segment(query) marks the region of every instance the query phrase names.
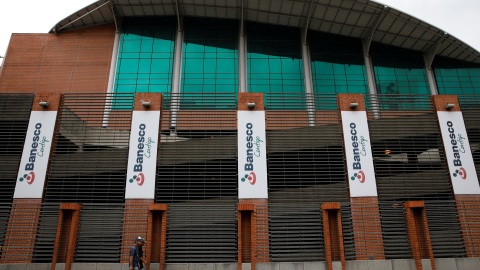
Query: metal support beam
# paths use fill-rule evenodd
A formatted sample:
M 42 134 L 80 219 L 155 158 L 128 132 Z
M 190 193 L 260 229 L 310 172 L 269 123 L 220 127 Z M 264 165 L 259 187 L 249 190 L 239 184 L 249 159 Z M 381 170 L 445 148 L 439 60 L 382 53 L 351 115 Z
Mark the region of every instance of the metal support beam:
M 180 27 L 182 25 L 181 22 L 182 22 L 181 17 L 179 10 L 178 4 L 178 0 L 176 0 L 175 3 L 175 8 L 177 20 L 177 24 L 181 30 L 182 29 L 184 28 Z
M 110 3 L 112 1 L 109 1 L 101 5 L 81 16 L 72 21 L 58 29 L 57 28 L 57 32 L 59 32 L 63 29 L 79 20 L 80 20 L 86 16 L 89 15 L 95 11 Z
M 306 21 L 304 28 L 303 34 L 302 43 L 305 44 L 307 43 L 307 39 L 308 29 L 310 22 L 310 20 L 313 9 L 312 10 L 313 4 L 313 0 L 311 0 L 307 16 Z
M 372 97 L 373 110 L 374 118 L 377 119 L 379 118 L 379 106 L 377 96 L 376 98 L 377 92 L 376 83 L 375 79 L 373 66 L 370 55 L 366 53 L 367 51 L 363 48 L 364 56 L 365 67 L 367 78 L 368 83 L 369 93 Z M 362 44 L 362 47 L 367 46 L 364 44 Z
M 365 55 L 369 55 L 369 51 L 371 43 L 373 39 L 373 36 L 378 26 L 384 18 L 388 12 L 389 7 L 385 6 L 384 7 L 380 14 L 377 18 L 371 29 L 369 31 L 365 38 L 364 37 L 362 41 L 364 53 Z
M 307 43 L 302 43 L 302 58 L 304 78 L 305 92 L 306 104 L 308 116 L 309 126 L 315 126 L 315 105 L 313 85 L 313 80 L 311 64 L 311 60 L 309 48 Z M 302 30 L 301 35 L 306 36 L 303 32 L 307 30 Z
M 119 29 L 121 29 L 121 22 L 120 20 L 118 27 L 118 28 L 115 34 L 114 44 L 112 52 L 111 63 L 110 67 L 109 78 L 107 88 L 107 94 L 113 94 L 114 92 L 115 81 L 116 73 L 120 43 L 121 39 L 121 33 Z M 108 127 L 109 118 L 111 107 L 111 102 L 110 95 L 107 99 L 107 100 L 105 108 L 103 121 L 102 126 L 104 127 Z
M 427 69 L 431 69 L 431 66 L 438 50 L 443 42 L 448 36 L 448 34 L 444 32 L 443 36 L 436 41 L 428 50 L 424 52 L 424 56 L 426 67 Z
M 425 67 L 429 85 L 431 93 L 431 95 L 438 95 L 438 87 L 437 89 L 436 79 L 432 69 L 431 66 L 430 67 L 428 66 L 431 65 L 431 61 L 429 64 L 428 56 L 425 54 L 423 54 L 423 58 L 425 63 Z
M 247 62 L 246 39 L 245 35 L 244 14 L 244 0 L 242 0 L 241 14 L 240 27 L 239 35 L 238 58 L 239 80 L 239 92 L 242 93 L 246 93 L 247 91 Z
M 115 6 L 113 2 L 108 2 L 112 4 L 110 5 L 109 6 L 111 10 L 115 26 L 116 30 L 117 34 L 118 33 L 121 31 L 120 24 L 120 20 L 115 11 Z
M 178 13 L 178 7 L 177 9 L 177 14 L 178 22 L 176 34 L 175 39 L 174 56 L 173 63 L 172 80 L 171 99 L 171 117 L 170 122 L 171 136 L 176 136 L 176 131 L 177 121 L 180 99 L 182 64 L 183 38 L 183 27 L 181 17 Z
M 444 33 L 442 37 L 437 40 L 428 50 L 423 53 L 423 57 L 425 65 L 426 72 L 429 84 L 430 90 L 432 95 L 438 95 L 438 91 L 436 79 L 432 68 L 432 64 L 437 52 L 444 40 L 448 37 L 448 33 Z

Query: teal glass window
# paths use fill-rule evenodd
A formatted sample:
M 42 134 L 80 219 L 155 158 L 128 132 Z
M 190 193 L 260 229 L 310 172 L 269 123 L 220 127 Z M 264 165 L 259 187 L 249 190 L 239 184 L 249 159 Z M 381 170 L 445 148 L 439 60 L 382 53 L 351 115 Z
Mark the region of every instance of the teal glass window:
M 431 94 L 426 73 L 425 66 L 421 53 L 415 51 L 407 50 L 395 47 L 372 43 L 370 50 L 370 54 L 372 59 L 377 87 L 377 94 L 402 94 L 406 95 L 425 94 L 429 95 Z
M 308 35 L 310 53 L 311 57 L 312 74 L 314 93 L 368 93 L 368 87 L 362 49 L 360 40 L 352 38 L 318 32 L 310 31 Z
M 300 30 L 296 28 L 291 28 L 264 24 L 252 23 L 247 23 L 247 47 L 248 69 L 248 91 L 253 92 L 276 93 L 304 93 L 304 88 L 300 35 Z
M 130 92 L 170 92 L 173 66 L 174 42 L 176 19 L 172 17 L 164 17 L 162 18 L 125 18 L 123 25 L 119 50 L 115 83 L 115 92 L 119 93 Z
M 453 59 L 437 56 L 434 60 L 433 66 L 439 94 L 466 95 L 480 95 L 480 65 L 478 64 L 465 62 Z
M 238 92 L 238 52 L 237 48 L 238 44 L 238 21 L 226 20 L 199 18 L 184 18 L 184 37 L 183 50 L 181 91 L 185 93 L 205 92 L 216 93 L 233 93 Z

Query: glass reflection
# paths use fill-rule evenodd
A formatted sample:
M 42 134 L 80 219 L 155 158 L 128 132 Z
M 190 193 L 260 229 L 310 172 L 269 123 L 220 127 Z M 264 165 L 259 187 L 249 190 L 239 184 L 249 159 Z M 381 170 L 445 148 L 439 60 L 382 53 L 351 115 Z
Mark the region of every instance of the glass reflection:
M 311 31 L 308 34 L 311 59 L 313 85 L 315 93 L 368 93 L 368 87 L 361 45 L 361 41 L 357 39 Z
M 433 67 L 437 83 L 439 94 L 471 95 L 480 95 L 480 65 L 456 60 L 438 56 L 436 56 L 433 65 Z
M 424 63 L 420 52 L 402 49 L 395 47 L 372 43 L 370 51 L 377 85 L 377 94 L 405 94 L 407 95 L 430 94 L 430 91 Z
M 238 92 L 238 72 L 237 51 L 238 22 L 230 20 L 219 20 L 195 18 L 185 18 L 184 23 L 185 28 L 183 49 L 182 76 L 181 92 L 219 92 L 223 93 L 232 92 Z
M 127 18 L 124 20 L 119 50 L 115 83 L 115 92 L 119 93 L 128 92 L 170 92 L 171 86 L 174 46 L 174 40 L 176 20 L 172 17 L 164 17 L 160 18 Z
M 304 93 L 304 88 L 302 61 L 300 41 L 300 33 L 299 29 L 264 24 L 252 23 L 247 23 L 247 47 L 248 69 L 248 92 L 279 93 Z

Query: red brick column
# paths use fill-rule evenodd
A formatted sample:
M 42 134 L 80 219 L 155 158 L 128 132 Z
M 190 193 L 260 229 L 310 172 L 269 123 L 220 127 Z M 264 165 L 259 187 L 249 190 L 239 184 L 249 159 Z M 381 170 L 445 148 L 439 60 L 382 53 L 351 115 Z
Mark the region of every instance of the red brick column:
M 134 242 L 135 238 L 139 237 L 146 238 L 148 233 L 148 228 L 149 206 L 154 203 L 154 199 L 126 199 L 125 202 L 124 215 L 123 226 L 122 241 L 121 250 L 121 254 L 120 263 L 129 263 L 129 252 L 131 247 L 134 246 Z M 147 241 L 147 245 L 149 244 Z
M 160 270 L 164 270 L 165 265 L 166 243 L 167 219 L 167 214 L 168 206 L 165 204 L 151 204 L 149 207 L 148 224 L 147 233 L 147 237 L 146 254 L 148 255 L 146 269 L 149 270 L 151 261 L 154 257 L 152 252 L 158 252 L 158 250 L 153 250 L 158 248 L 160 252 L 159 257 Z M 159 232 L 157 230 L 153 225 L 153 211 L 161 212 L 161 226 Z M 154 241 L 153 242 L 154 237 L 158 237 L 158 233 L 160 233 L 160 247 L 157 246 L 153 247 Z
M 129 253 L 130 249 L 134 244 L 134 240 L 138 237 L 147 238 L 150 232 L 151 237 L 152 214 L 151 211 L 156 209 L 153 198 L 137 198 L 133 199 L 125 199 L 123 227 L 120 263 L 129 263 Z M 137 93 L 135 97 L 134 110 L 137 111 L 162 111 L 163 97 L 161 93 Z M 144 250 L 148 250 L 151 249 L 148 239 Z M 157 143 L 160 143 L 160 133 L 158 133 Z M 143 106 L 144 102 L 149 102 L 149 106 Z M 151 252 L 147 252 L 147 256 L 151 256 Z M 156 160 L 157 157 L 152 157 Z M 150 266 L 148 263 L 146 267 Z
M 324 203 L 321 207 L 322 211 L 323 223 L 324 236 L 326 260 L 327 261 L 328 269 L 331 270 L 333 269 L 333 258 L 332 260 L 333 254 L 333 249 L 340 249 L 340 259 L 342 267 L 342 270 L 346 269 L 345 257 L 343 241 L 343 235 L 342 228 L 340 207 L 340 203 Z M 329 219 L 328 211 L 337 211 L 337 217 L 336 224 L 337 222 L 338 235 L 336 235 L 338 243 L 331 238 L 331 229 L 329 223 L 331 222 Z
M 480 196 L 476 195 L 455 195 L 456 205 L 462 236 L 464 242 L 466 254 L 467 257 L 480 257 Z
M 248 207 L 254 207 L 251 218 L 251 232 L 252 236 L 251 243 L 252 254 L 251 258 L 252 264 L 252 270 L 255 270 L 255 262 L 269 262 L 269 238 L 268 215 L 268 199 L 264 198 L 260 198 L 256 199 L 239 199 L 239 215 L 239 244 L 238 248 L 239 256 L 239 269 L 241 269 L 241 254 L 242 250 L 241 235 L 241 216 L 240 211 L 250 211 Z M 256 111 L 264 111 L 264 97 L 263 93 L 238 93 L 238 110 L 249 111 L 247 110 Z M 248 107 L 248 103 L 255 103 L 255 108 L 250 108 Z
M 253 204 L 241 203 L 243 204 L 238 204 L 238 235 L 237 233 L 238 241 L 238 269 L 241 270 L 242 268 L 242 263 L 244 262 L 243 257 L 250 257 L 253 266 L 253 258 L 255 258 L 255 252 L 256 252 L 254 244 L 253 244 L 256 240 L 255 234 L 253 233 L 255 230 L 254 222 L 254 217 L 255 205 Z M 250 224 L 244 224 L 243 215 L 248 215 L 250 218 Z M 247 236 L 250 236 L 250 240 L 245 244 L 244 239 L 248 240 Z M 247 254 L 243 254 L 248 251 L 249 248 L 251 253 Z
M 479 210 L 480 206 L 480 195 L 475 195 L 455 194 L 456 205 L 458 216 L 458 218 L 467 257 L 480 257 L 480 214 Z M 457 95 L 433 95 L 433 103 L 436 111 L 461 111 L 461 110 Z M 455 107 L 447 110 L 445 107 L 446 104 L 455 104 Z
M 424 203 L 423 201 L 411 201 L 403 204 L 405 209 L 405 213 L 407 225 L 407 229 L 409 241 L 412 253 L 412 257 L 414 258 L 416 266 L 418 270 L 423 270 L 422 266 L 421 259 L 428 258 L 431 262 L 432 270 L 436 270 L 435 263 L 431 243 L 428 226 Z M 421 214 L 417 216 L 414 213 L 414 209 L 421 212 Z
M 269 238 L 268 215 L 268 199 L 241 199 L 238 206 L 238 226 L 239 230 L 238 235 L 239 242 L 238 249 L 238 257 L 239 269 L 241 269 L 241 258 L 243 250 L 242 247 L 241 215 L 240 211 L 252 211 L 251 222 L 251 255 L 252 270 L 254 270 L 256 262 L 262 263 L 266 262 L 270 262 L 269 255 Z
M 368 260 L 372 258 L 379 260 L 385 260 L 384 248 L 381 227 L 381 223 L 378 202 L 378 197 L 362 197 L 354 198 L 350 198 L 351 206 L 354 240 L 356 255 L 356 260 Z
M 65 270 L 71 270 L 71 264 L 73 263 L 77 241 L 78 232 L 80 216 L 81 205 L 73 203 L 62 203 L 60 207 L 60 211 L 58 220 L 56 237 L 53 256 L 51 269 L 55 270 L 59 255 L 61 246 L 62 240 L 66 240 L 67 244 L 65 257 Z M 73 211 L 72 215 L 67 217 L 65 214 L 66 211 Z M 62 237 L 67 237 L 67 239 L 62 239 Z M 68 236 L 63 234 L 68 233 Z
M 40 214 L 42 206 L 42 199 L 14 199 L 11 210 L 5 238 L 4 242 L 2 258 L 1 258 L 0 263 L 31 263 L 33 259 L 34 250 Z
M 6 233 L 3 250 L 2 258 L 0 263 L 31 263 L 33 258 L 35 243 L 42 203 L 42 198 L 14 198 L 13 201 Z M 32 107 L 32 111 L 58 111 L 61 100 L 61 94 L 45 93 L 37 93 L 34 98 Z M 38 102 L 48 102 L 49 106 L 45 107 L 40 106 Z M 54 145 L 55 141 L 52 141 L 52 145 Z
M 385 255 L 383 241 L 379 208 L 378 203 L 378 197 L 350 197 L 352 216 L 352 221 L 354 237 L 354 242 L 356 254 L 356 260 L 368 260 L 372 258 L 379 260 L 385 260 Z M 338 106 L 340 111 L 366 111 L 363 94 L 337 94 L 337 100 Z M 358 107 L 354 108 L 349 107 L 351 103 L 358 103 Z M 347 180 L 349 184 L 351 182 Z

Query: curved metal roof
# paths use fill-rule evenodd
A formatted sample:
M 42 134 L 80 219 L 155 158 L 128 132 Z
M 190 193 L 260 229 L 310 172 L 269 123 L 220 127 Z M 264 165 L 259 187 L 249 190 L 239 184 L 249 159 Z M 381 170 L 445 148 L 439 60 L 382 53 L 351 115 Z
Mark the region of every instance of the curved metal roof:
M 367 0 L 259 0 L 100 0 L 67 17 L 56 24 L 51 31 L 58 33 L 117 21 L 120 17 L 149 16 L 183 16 L 210 17 L 241 20 L 242 14 L 245 21 L 249 21 L 281 25 L 307 29 L 363 39 L 366 45 L 371 41 L 417 51 L 425 52 L 430 55 L 438 55 L 470 62 L 480 63 L 480 53 L 460 40 L 429 24 L 407 14 L 375 2 Z

